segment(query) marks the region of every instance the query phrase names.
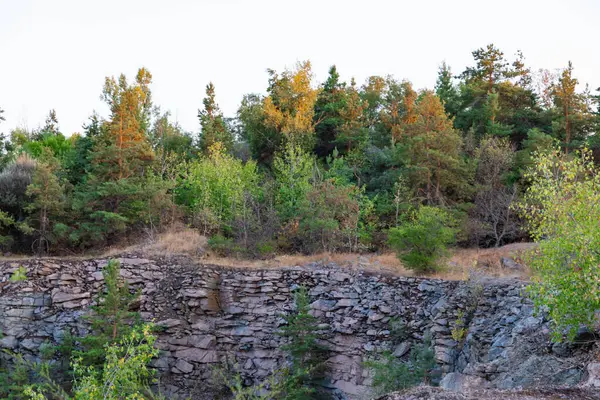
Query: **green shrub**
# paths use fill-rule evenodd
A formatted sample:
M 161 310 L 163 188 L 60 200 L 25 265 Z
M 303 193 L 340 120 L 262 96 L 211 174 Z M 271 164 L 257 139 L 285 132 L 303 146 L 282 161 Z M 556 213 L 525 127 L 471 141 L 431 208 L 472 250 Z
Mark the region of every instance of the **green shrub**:
M 440 269 L 439 259 L 447 255 L 447 246 L 455 243 L 457 231 L 456 221 L 449 212 L 440 208 L 425 206 L 421 206 L 413 215 L 411 219 L 400 226 L 389 230 L 389 244 L 396 252 L 398 257 L 403 263 L 405 267 L 420 273 L 429 273 Z
M 228 256 L 239 251 L 239 247 L 235 244 L 234 240 L 230 238 L 227 238 L 221 235 L 215 235 L 208 239 L 208 244 L 209 248 L 219 256 L 223 257 Z
M 527 263 L 534 272 L 534 283 L 528 289 L 537 307 L 546 310 L 555 325 L 554 340 L 562 340 L 565 333 L 567 339 L 573 339 L 582 324 L 593 330 L 598 322 L 596 312 L 600 307 L 600 268 L 600 254 L 597 250 L 600 246 L 600 172 L 595 164 L 591 151 L 585 150 L 574 156 L 565 155 L 557 150 L 553 153 L 546 153 L 538 156 L 537 162 L 525 176 L 531 183 L 526 195 L 521 214 L 528 220 L 530 236 L 540 245 L 531 253 Z
M 372 372 L 373 376 L 372 386 L 376 394 L 381 395 L 396 391 L 401 390 L 424 383 L 429 383 L 430 372 L 436 366 L 434 353 L 431 347 L 431 337 L 427 334 L 424 339 L 424 343 L 414 346 L 412 350 L 408 361 L 404 361 L 397 357 L 390 351 L 383 352 L 378 360 L 369 360 L 363 364 Z
M 256 244 L 256 250 L 261 257 L 267 257 L 272 255 L 276 252 L 277 246 L 273 241 L 263 241 Z
M 19 268 L 13 272 L 10 278 L 11 283 L 12 282 L 17 282 L 26 281 L 27 279 L 27 270 L 24 266 L 19 266 Z
M 83 363 L 81 358 L 77 357 L 71 362 L 75 377 L 72 397 L 62 392 L 58 398 L 66 400 L 84 400 L 156 399 L 161 398 L 152 393 L 150 386 L 154 381 L 155 370 L 148 367 L 150 360 L 157 356 L 159 351 L 154 345 L 156 338 L 152 333 L 152 326 L 147 324 L 132 330 L 118 341 L 109 345 L 105 349 L 105 361 L 100 371 Z M 24 394 L 31 400 L 45 400 L 56 397 L 47 397 L 44 392 L 36 386 L 24 386 Z

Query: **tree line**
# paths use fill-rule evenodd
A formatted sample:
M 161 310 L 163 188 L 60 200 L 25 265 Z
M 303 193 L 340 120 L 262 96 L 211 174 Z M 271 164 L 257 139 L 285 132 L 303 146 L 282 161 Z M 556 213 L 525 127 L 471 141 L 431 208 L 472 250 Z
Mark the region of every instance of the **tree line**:
M 83 251 L 146 236 L 150 238 L 173 223 L 182 222 L 206 235 L 212 248 L 219 253 L 263 257 L 279 252 L 372 251 L 388 246 L 388 234 L 398 242 L 398 231 L 440 214 L 455 234 L 455 240 L 464 245 L 497 246 L 524 238 L 522 220 L 513 208 L 529 185 L 524 172 L 534 164 L 536 154 L 552 151 L 557 145 L 567 155 L 581 148 L 589 148 L 597 160 L 600 128 L 600 96 L 579 84 L 570 61 L 562 71 L 530 70 L 520 52 L 510 58 L 492 44 L 473 51 L 473 64 L 457 75 L 442 62 L 434 89 L 416 90 L 410 82 L 389 76 L 371 76 L 362 84 L 343 81 L 334 65 L 323 83 L 317 86 L 309 60 L 284 71 L 269 70 L 266 94 L 245 94 L 234 119 L 225 117 L 219 108 L 214 85 L 210 82 L 198 114 L 200 134 L 188 133 L 154 103 L 151 90 L 152 74 L 142 67 L 131 82 L 126 76 L 106 77 L 101 95 L 111 111 L 107 119 L 92 113 L 81 134 L 63 135 L 55 111 L 51 110 L 43 126 L 33 130 L 17 128 L 2 137 L 0 159 L 0 245 L 4 252 L 62 253 Z

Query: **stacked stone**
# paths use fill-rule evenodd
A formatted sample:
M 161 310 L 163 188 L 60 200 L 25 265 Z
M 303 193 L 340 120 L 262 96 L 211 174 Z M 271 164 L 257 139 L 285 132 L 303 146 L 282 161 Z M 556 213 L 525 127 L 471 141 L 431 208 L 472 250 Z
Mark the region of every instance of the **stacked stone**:
M 448 387 L 473 384 L 504 387 L 548 379 L 556 380 L 555 370 L 562 361 L 528 381 L 522 376 L 532 374 L 532 362 L 549 362 L 557 354 L 547 354 L 547 323 L 532 316 L 532 304 L 521 295 L 522 283 L 515 281 L 484 281 L 475 302 L 471 283 L 395 276 L 342 268 L 333 264 L 314 263 L 306 266 L 263 270 L 224 268 L 198 264 L 186 258 L 150 259 L 123 257 L 121 273 L 133 290 L 141 290 L 139 310 L 144 320 L 152 321 L 164 327 L 157 342 L 161 352 L 154 365 L 160 372 L 162 389 L 172 397 L 213 398 L 209 391 L 213 368 L 224 363 L 234 364 L 248 382 L 258 382 L 286 361 L 281 348 L 286 342 L 278 333 L 284 321 L 283 316 L 294 310 L 293 292 L 302 285 L 308 289 L 311 301 L 311 313 L 318 318 L 324 345 L 329 349 L 328 374 L 330 385 L 352 398 L 368 395 L 370 380 L 362 362 L 384 350 L 392 350 L 397 357 L 408 358 L 412 345 L 421 342 L 426 332 L 430 332 L 439 369 L 447 374 L 443 382 Z M 82 261 L 28 260 L 20 262 L 0 262 L 0 329 L 4 334 L 0 346 L 19 352 L 33 360 L 39 356 L 39 345 L 45 341 L 59 342 L 64 334 L 85 335 L 89 328 L 83 318 L 103 287 L 102 269 L 107 259 Z M 451 336 L 459 314 L 467 321 L 465 338 L 457 343 Z M 27 269 L 27 282 L 10 282 L 9 277 L 21 265 Z M 406 326 L 400 341 L 391 331 L 391 319 L 400 321 Z M 565 354 L 563 362 L 577 364 L 570 354 Z M 575 379 L 573 373 L 562 373 L 568 383 Z

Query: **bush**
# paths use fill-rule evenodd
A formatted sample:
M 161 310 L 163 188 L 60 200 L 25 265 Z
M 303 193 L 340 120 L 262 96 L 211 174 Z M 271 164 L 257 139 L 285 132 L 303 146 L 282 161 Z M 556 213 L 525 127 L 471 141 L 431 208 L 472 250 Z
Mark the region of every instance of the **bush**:
M 224 257 L 240 251 L 239 247 L 234 243 L 233 239 L 225 237 L 221 235 L 215 235 L 208 239 L 208 245 L 212 251 L 213 251 L 219 256 Z
M 597 250 L 600 245 L 600 171 L 594 164 L 591 152 L 586 150 L 573 158 L 562 154 L 558 150 L 553 153 L 546 153 L 538 157 L 537 164 L 524 176 L 532 183 L 525 195 L 525 202 L 521 209 L 523 217 L 527 219 L 530 235 L 540 246 L 531 253 L 527 263 L 535 273 L 533 285 L 529 286 L 529 291 L 537 307 L 548 311 L 550 317 L 555 325 L 554 340 L 562 340 L 565 332 L 567 339 L 573 339 L 582 324 L 593 329 L 597 323 L 596 311 L 600 309 L 600 288 L 598 284 L 600 280 L 600 254 Z
M 152 393 L 150 386 L 154 381 L 155 370 L 148 367 L 150 360 L 157 356 L 159 351 L 154 346 L 157 337 L 152 334 L 152 326 L 146 324 L 133 330 L 119 341 L 106 347 L 106 360 L 100 372 L 93 368 L 85 366 L 80 358 L 75 358 L 72 363 L 73 370 L 75 375 L 73 395 L 69 396 L 65 393 L 61 393 L 61 398 L 68 400 L 84 400 L 156 399 L 161 398 Z M 25 393 L 30 400 L 47 400 L 45 394 L 35 386 L 26 386 Z
M 415 386 L 421 383 L 429 383 L 430 371 L 436 366 L 434 353 L 431 347 L 431 337 L 427 334 L 424 339 L 424 343 L 414 346 L 412 350 L 408 361 L 403 361 L 394 355 L 390 350 L 383 353 L 378 360 L 372 360 L 365 362 L 365 366 L 373 372 L 373 378 L 372 385 L 376 394 L 381 395 Z
M 177 202 L 187 208 L 196 221 L 193 222 L 203 229 L 203 234 L 209 234 L 217 231 L 217 227 L 220 232 L 230 230 L 235 219 L 244 212 L 245 196 L 249 193 L 253 196 L 258 196 L 258 185 L 260 178 L 255 162 L 251 161 L 245 163 L 226 154 L 219 142 L 210 147 L 210 155 L 187 166 L 187 170 L 181 177 L 175 190 Z
M 456 221 L 448 211 L 436 207 L 422 206 L 413 215 L 411 219 L 400 226 L 389 230 L 389 244 L 396 252 L 398 257 L 403 263 L 405 267 L 420 273 L 428 273 L 440 270 L 439 259 L 447 255 L 447 246 L 455 243 L 458 230 L 456 226 Z

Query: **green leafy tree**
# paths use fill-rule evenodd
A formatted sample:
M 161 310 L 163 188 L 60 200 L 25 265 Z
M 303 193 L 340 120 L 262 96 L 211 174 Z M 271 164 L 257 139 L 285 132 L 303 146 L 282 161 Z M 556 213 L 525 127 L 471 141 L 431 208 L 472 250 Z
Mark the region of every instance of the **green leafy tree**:
M 155 370 L 149 367 L 149 363 L 153 358 L 158 356 L 158 349 L 154 347 L 156 337 L 152 333 L 152 326 L 147 324 L 133 330 L 119 340 L 114 342 L 107 346 L 105 360 L 100 371 L 86 365 L 81 358 L 75 358 L 72 363 L 75 378 L 74 381 L 72 395 L 61 393 L 61 399 L 66 400 L 120 400 L 124 399 L 133 400 L 149 400 L 161 398 L 152 392 L 151 387 L 154 383 Z M 48 400 L 44 393 L 32 386 L 25 386 L 25 394 L 29 400 Z
M 283 138 L 273 126 L 266 124 L 266 116 L 264 108 L 264 97 L 257 94 L 248 94 L 243 97 L 241 104 L 238 110 L 238 117 L 241 126 L 240 133 L 240 137 L 247 142 L 251 153 L 258 163 L 270 165 L 272 163 L 274 154 L 280 149 Z
M 35 239 L 33 245 L 37 254 L 41 255 L 48 252 L 52 243 L 56 242 L 56 238 L 54 234 L 54 229 L 57 225 L 60 217 L 64 214 L 66 202 L 64 188 L 59 179 L 56 173 L 60 167 L 58 161 L 47 148 L 42 159 L 38 162 L 32 178 L 32 182 L 27 188 L 26 193 L 31 199 L 26 209 L 30 214 L 28 218 L 30 227 L 34 225 L 38 226 L 34 230 Z
M 311 180 L 313 176 L 314 160 L 312 156 L 304 151 L 299 147 L 288 144 L 283 152 L 276 155 L 273 164 L 273 170 L 277 186 L 275 199 L 278 212 L 283 222 L 288 222 L 297 218 L 300 209 L 306 200 L 306 196 L 311 188 Z
M 411 219 L 398 227 L 389 229 L 389 244 L 396 252 L 398 257 L 406 268 L 414 270 L 419 273 L 430 273 L 440 269 L 439 260 L 447 255 L 447 247 L 455 242 L 458 231 L 456 227 L 457 222 L 449 212 L 440 208 L 423 206 L 414 212 Z
M 245 195 L 258 196 L 259 192 L 258 187 L 260 179 L 255 161 L 244 163 L 225 152 L 221 143 L 217 142 L 209 150 L 209 156 L 198 161 L 190 163 L 183 174 L 176 189 L 178 203 L 187 207 L 192 216 L 193 224 L 205 234 L 211 234 L 219 231 L 229 233 L 236 218 L 245 211 Z
M 311 252 L 320 250 L 333 252 L 342 248 L 351 251 L 358 249 L 358 234 L 360 214 L 360 191 L 355 185 L 336 185 L 333 180 L 326 180 L 315 184 L 307 194 L 305 205 L 299 210 L 300 222 L 300 235 L 305 249 Z
M 572 157 L 564 156 L 556 149 L 554 152 L 539 155 L 537 162 L 525 176 L 531 183 L 525 194 L 522 215 L 527 219 L 530 236 L 538 243 L 538 248 L 529 256 L 528 264 L 534 272 L 534 284 L 528 289 L 537 307 L 546 309 L 555 326 L 554 339 L 560 341 L 565 337 L 570 340 L 574 338 L 580 326 L 585 325 L 593 330 L 597 322 L 596 310 L 600 309 L 600 290 L 597 283 L 600 278 L 598 267 L 600 256 L 596 250 L 600 245 L 600 229 L 597 224 L 600 217 L 600 172 L 594 164 L 591 154 L 587 149 Z
M 198 111 L 198 118 L 200 119 L 201 129 L 199 144 L 200 149 L 204 154 L 208 154 L 211 146 L 218 142 L 222 143 L 224 149 L 228 152 L 232 151 L 234 139 L 232 134 L 224 120 L 223 116 L 215 99 L 215 88 L 211 81 L 206 88 L 206 96 L 203 101 L 204 108 Z

